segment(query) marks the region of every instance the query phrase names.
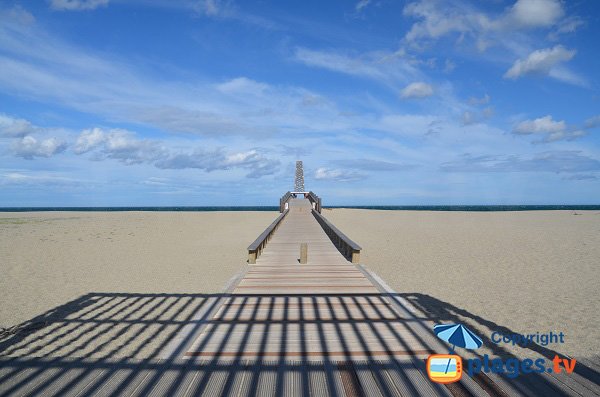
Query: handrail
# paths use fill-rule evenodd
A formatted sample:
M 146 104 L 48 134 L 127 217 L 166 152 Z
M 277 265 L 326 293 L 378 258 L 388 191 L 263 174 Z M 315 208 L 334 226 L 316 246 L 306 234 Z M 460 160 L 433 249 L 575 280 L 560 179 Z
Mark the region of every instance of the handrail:
M 322 215 L 314 209 L 311 212 L 326 233 L 342 254 L 353 263 L 358 263 L 360 259 L 360 252 L 362 248 L 338 229 Z
M 314 192 L 310 191 L 307 195 L 307 197 L 313 206 L 314 209 L 319 213 L 321 213 L 321 198 L 317 196 Z
M 289 211 L 289 209 L 286 209 L 263 231 L 255 241 L 248 246 L 248 262 L 251 264 L 255 264 L 258 257 L 259 257 L 267 243 L 283 219 Z
M 289 200 L 292 196 L 292 192 L 288 191 L 280 199 L 280 212 L 284 212 L 286 208 L 285 209 L 285 205 Z

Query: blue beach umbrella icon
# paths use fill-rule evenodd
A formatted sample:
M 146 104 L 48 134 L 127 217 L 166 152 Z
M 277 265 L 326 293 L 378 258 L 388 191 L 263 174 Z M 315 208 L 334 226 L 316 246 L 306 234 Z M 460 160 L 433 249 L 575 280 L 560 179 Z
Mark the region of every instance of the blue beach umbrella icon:
M 451 344 L 452 344 L 451 353 L 454 354 L 454 349 L 456 346 L 469 349 L 476 349 L 482 346 L 482 339 L 466 327 L 461 324 L 441 324 L 434 326 L 434 331 L 439 338 Z M 446 372 L 448 371 L 448 367 L 450 363 L 450 358 L 446 368 Z

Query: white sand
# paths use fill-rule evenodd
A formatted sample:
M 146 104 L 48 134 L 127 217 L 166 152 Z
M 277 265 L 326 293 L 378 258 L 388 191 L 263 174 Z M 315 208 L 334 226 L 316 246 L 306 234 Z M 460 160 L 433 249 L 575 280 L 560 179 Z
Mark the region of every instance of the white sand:
M 368 210 L 336 209 L 323 212 L 336 226 L 363 247 L 361 262 L 381 277 L 397 292 L 404 293 L 416 304 L 427 306 L 435 315 L 450 319 L 454 309 L 439 302 L 444 302 L 469 312 L 465 317 L 458 313 L 460 319 L 474 326 L 486 337 L 503 327 L 523 334 L 552 331 L 565 333 L 565 343 L 549 345 L 550 349 L 566 354 L 587 356 L 600 353 L 600 293 L 600 211 L 563 211 L 479 212 L 380 211 Z M 425 294 L 436 299 L 432 300 L 417 294 Z
M 75 212 L 0 213 L 0 327 L 18 324 L 86 295 L 86 302 L 75 301 L 44 328 L 28 334 L 18 343 L 9 342 L 0 355 L 103 357 L 154 357 L 206 299 L 202 294 L 222 291 L 227 281 L 245 266 L 248 246 L 278 214 L 274 212 L 117 212 L 105 213 Z M 600 326 L 598 285 L 600 280 L 600 211 L 584 211 L 574 216 L 572 211 L 507 212 L 490 213 L 349 210 L 323 210 L 325 216 L 363 247 L 361 262 L 380 276 L 395 290 L 443 321 L 459 318 L 485 336 L 502 327 L 521 333 L 560 331 L 566 333 L 566 344 L 547 347 L 566 354 L 586 356 L 600 352 L 598 339 Z M 87 295 L 99 292 L 112 294 L 142 292 L 154 295 L 139 297 L 132 295 Z M 195 296 L 180 296 L 175 293 L 191 293 Z
M 210 293 L 222 292 L 226 282 L 246 265 L 247 247 L 279 213 L 273 212 L 34 212 L 30 213 L 0 213 L 0 302 L 0 328 L 20 323 L 57 306 L 90 292 Z

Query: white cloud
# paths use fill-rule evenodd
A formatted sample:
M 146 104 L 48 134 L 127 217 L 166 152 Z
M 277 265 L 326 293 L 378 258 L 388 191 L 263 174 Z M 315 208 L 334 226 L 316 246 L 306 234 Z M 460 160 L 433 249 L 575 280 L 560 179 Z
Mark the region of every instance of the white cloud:
M 73 149 L 76 154 L 82 154 L 94 149 L 98 147 L 104 143 L 106 136 L 103 130 L 99 128 L 94 128 L 92 129 L 84 130 L 77 139 Z
M 574 140 L 582 137 L 587 135 L 587 132 L 583 130 L 574 130 L 572 131 L 559 131 L 553 132 L 548 134 L 544 140 L 544 142 L 554 142 L 562 140 Z
M 352 56 L 344 53 L 333 51 L 319 51 L 302 48 L 297 48 L 294 55 L 294 59 L 309 66 L 317 67 L 337 72 L 360 77 L 372 79 L 390 85 L 394 85 L 398 83 L 404 83 L 408 79 L 420 76 L 420 72 L 406 60 L 396 54 L 385 52 L 372 52 L 356 56 Z
M 260 94 L 268 90 L 269 86 L 266 84 L 262 83 L 249 79 L 245 77 L 239 77 L 217 85 L 217 89 L 223 93 L 232 94 L 248 94 L 255 95 Z
M 444 65 L 443 72 L 446 73 L 451 73 L 456 67 L 456 63 L 454 62 L 450 59 L 446 59 Z
M 548 115 L 543 117 L 531 120 L 526 120 L 517 124 L 513 130 L 513 133 L 519 135 L 528 135 L 539 134 L 544 135 L 543 141 L 537 141 L 537 143 L 544 142 L 554 142 L 562 140 L 574 140 L 587 135 L 587 129 L 592 128 L 586 121 L 583 128 L 569 127 L 565 121 L 557 121 L 553 120 L 552 116 Z
M 518 25 L 526 27 L 548 27 L 554 25 L 564 15 L 564 11 L 559 0 L 518 0 L 509 11 L 509 17 L 513 19 Z
M 411 28 L 404 37 L 407 41 L 414 44 L 420 39 L 436 39 L 451 33 L 465 34 L 474 31 L 479 31 L 489 24 L 487 17 L 483 14 L 472 10 L 466 10 L 457 3 L 453 3 L 453 7 L 448 6 L 447 4 L 429 0 L 423 0 L 408 4 L 403 10 L 403 14 L 420 20 L 413 24 Z
M 426 39 L 436 39 L 451 34 L 459 34 L 459 42 L 462 42 L 467 34 L 473 38 L 480 50 L 484 50 L 492 43 L 498 43 L 503 41 L 507 35 L 517 30 L 525 30 L 533 28 L 548 28 L 560 23 L 565 13 L 560 2 L 556 0 L 519 0 L 511 7 L 499 14 L 485 13 L 461 1 L 448 2 L 433 0 L 420 0 L 408 4 L 404 9 L 404 15 L 418 19 L 404 37 L 407 42 L 417 45 L 419 40 Z
M 167 151 L 165 147 L 158 142 L 145 139 L 140 139 L 136 138 L 134 133 L 121 129 L 115 129 L 105 130 L 98 128 L 84 130 L 78 137 L 73 149 L 76 154 L 82 154 L 94 151 L 93 159 L 98 160 L 108 158 L 118 160 L 129 165 L 133 164 L 148 163 L 161 159 L 166 155 Z
M 66 143 L 56 138 L 50 138 L 42 140 L 38 140 L 32 136 L 26 136 L 14 142 L 11 147 L 15 155 L 27 159 L 32 159 L 36 157 L 48 157 L 66 150 Z
M 7 185 L 34 186 L 45 185 L 49 186 L 56 185 L 76 185 L 80 183 L 80 181 L 50 172 L 37 172 L 33 173 L 26 171 L 19 171 L 15 171 L 0 173 L 0 185 Z
M 553 121 L 551 114 L 543 117 L 532 120 L 527 120 L 523 121 L 516 125 L 513 131 L 514 133 L 522 135 L 526 135 L 540 133 L 554 133 L 563 131 L 566 129 L 566 125 L 565 121 Z
M 39 128 L 33 125 L 29 121 L 22 119 L 14 118 L 4 114 L 0 114 L 0 137 L 23 137 L 27 135 L 31 134 L 40 130 Z
M 87 10 L 91 10 L 95 9 L 99 7 L 108 5 L 109 0 L 50 0 L 50 4 L 53 9 L 60 10 L 76 11 Z
M 371 3 L 371 0 L 360 0 L 355 6 L 355 10 L 358 12 L 360 12 L 361 11 Z
M 468 99 L 468 103 L 471 105 L 484 105 L 489 103 L 491 98 L 490 97 L 487 93 L 483 97 L 479 98 L 475 97 L 471 97 Z
M 590 129 L 593 128 L 600 126 L 600 115 L 597 115 L 587 119 L 584 124 L 584 128 Z
M 516 78 L 527 73 L 535 73 L 546 74 L 553 78 L 572 84 L 583 86 L 589 85 L 585 79 L 568 70 L 564 66 L 554 65 L 571 59 L 575 52 L 559 46 L 551 49 L 535 51 L 534 43 L 539 42 L 538 30 L 547 30 L 549 39 L 556 39 L 560 33 L 574 32 L 583 22 L 577 15 L 566 16 L 561 0 L 520 0 L 502 12 L 483 11 L 475 6 L 477 2 L 426 0 L 418 0 L 407 5 L 404 9 L 404 14 L 416 20 L 405 35 L 404 41 L 408 46 L 421 50 L 430 43 L 443 37 L 450 37 L 456 39 L 452 46 L 458 50 L 464 50 L 467 54 L 475 48 L 491 61 L 498 62 L 513 58 L 520 58 L 506 74 L 504 78 Z M 528 59 L 522 59 L 526 54 L 530 54 Z M 487 51 L 493 47 L 495 51 Z
M 321 167 L 316 170 L 314 177 L 317 180 L 331 180 L 339 182 L 348 182 L 360 180 L 365 178 L 364 175 L 357 172 L 339 169 L 332 169 Z
M 226 170 L 238 168 L 249 170 L 247 178 L 256 178 L 277 173 L 280 168 L 280 161 L 268 158 L 260 154 L 256 150 L 234 153 L 227 153 L 220 149 L 211 151 L 197 149 L 191 152 L 173 152 L 167 157 L 155 163 L 155 166 L 161 169 L 184 169 L 188 168 L 201 169 L 209 172 L 217 170 Z
M 43 30 L 41 26 L 22 27 L 0 11 L 0 90 L 8 95 L 21 96 L 96 115 L 99 119 L 147 125 L 166 132 L 177 132 L 219 138 L 226 136 L 263 137 L 278 134 L 311 133 L 325 129 L 347 130 L 351 124 L 332 101 L 324 100 L 307 107 L 307 98 L 320 97 L 318 93 L 299 87 L 283 85 L 271 85 L 244 77 L 239 77 L 221 84 L 191 79 L 189 75 L 164 78 L 156 74 L 149 75 L 135 65 L 120 59 L 83 50 L 63 41 Z M 380 65 L 379 79 L 403 79 L 410 74 L 396 62 Z M 374 54 L 372 63 L 376 63 Z
M 600 171 L 600 161 L 580 151 L 549 151 L 547 152 L 537 153 L 530 156 L 504 155 L 488 155 L 474 156 L 470 154 L 465 154 L 459 159 L 444 163 L 440 166 L 443 171 L 454 172 L 540 172 L 571 173 L 595 171 Z
M 432 86 L 426 83 L 422 82 L 414 82 L 405 87 L 401 92 L 401 98 L 424 98 L 433 95 L 433 90 Z
M 471 125 L 476 123 L 477 121 L 477 119 L 473 112 L 468 111 L 464 111 L 462 117 L 462 124 L 465 125 Z
M 248 170 L 247 178 L 257 178 L 276 173 L 279 169 L 280 164 L 279 160 L 270 159 L 261 154 L 257 150 L 229 153 L 221 149 L 209 150 L 192 148 L 187 150 L 177 149 L 168 146 L 163 142 L 137 138 L 133 132 L 121 129 L 109 129 L 93 128 L 82 131 L 76 141 L 73 151 L 77 154 L 91 153 L 92 160 L 114 159 L 128 165 L 147 163 L 161 169 L 201 169 L 209 172 L 217 170 L 225 170 L 239 168 Z
M 422 136 L 431 133 L 432 129 L 438 121 L 435 116 L 414 114 L 390 114 L 382 117 L 376 125 L 377 129 L 407 136 Z
M 574 57 L 577 51 L 573 50 L 569 50 L 560 45 L 554 46 L 556 47 L 537 50 L 528 55 L 527 58 L 517 60 L 509 70 L 505 73 L 504 78 L 512 79 L 516 79 L 524 75 L 531 74 L 535 74 L 546 75 L 550 73 L 553 67 L 559 63 L 568 61 Z
M 378 172 L 387 171 L 402 171 L 411 170 L 415 168 L 416 166 L 412 164 L 404 164 L 393 162 L 378 160 L 362 158 L 358 158 L 352 159 L 335 160 L 332 162 L 345 168 L 356 169 L 362 171 L 374 171 Z
M 16 21 L 22 25 L 30 25 L 34 23 L 36 19 L 31 13 L 19 5 L 15 5 L 14 7 L 10 9 L 7 13 L 11 20 Z

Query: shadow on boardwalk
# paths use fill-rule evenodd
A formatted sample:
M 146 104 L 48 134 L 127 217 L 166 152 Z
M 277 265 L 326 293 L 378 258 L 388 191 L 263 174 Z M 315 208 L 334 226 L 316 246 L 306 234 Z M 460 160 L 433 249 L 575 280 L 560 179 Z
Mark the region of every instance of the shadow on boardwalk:
M 214 313 L 231 294 L 152 294 L 90 293 L 47 312 L 4 333 L 0 338 L 0 395 L 54 395 L 58 396 L 125 395 L 261 395 L 337 395 L 341 396 L 402 395 L 470 395 L 471 391 L 461 383 L 445 387 L 431 383 L 424 375 L 425 364 L 422 356 L 390 359 L 375 355 L 358 360 L 347 357 L 324 357 L 317 362 L 301 356 L 294 359 L 281 355 L 277 357 L 263 354 L 266 344 L 261 343 L 255 360 L 237 359 L 224 360 L 217 354 L 209 359 L 182 358 L 204 326 L 210 325 L 227 328 L 226 339 L 232 334 L 236 319 L 213 321 Z M 579 362 L 575 369 L 579 382 L 571 385 L 546 375 L 532 375 L 509 380 L 513 394 L 534 395 L 594 395 L 599 389 L 598 363 L 595 358 L 587 364 Z M 456 321 L 455 312 L 489 328 L 505 332 L 512 331 L 431 297 L 418 294 L 372 294 L 338 295 L 319 295 L 333 306 L 343 306 L 344 299 L 365 299 L 369 302 L 379 299 L 403 297 L 422 309 L 436 307 L 437 321 Z M 384 351 L 391 343 L 389 334 L 384 338 L 372 324 L 378 322 L 391 329 L 392 323 L 428 320 L 424 318 L 388 317 L 371 319 L 364 312 L 340 314 L 333 311 L 317 316 L 316 320 L 300 321 L 300 328 L 310 321 L 314 324 L 327 323 L 337 330 L 344 326 L 352 328 L 359 343 L 364 328 L 376 334 Z M 474 380 L 491 395 L 504 395 L 501 386 L 482 374 Z M 288 315 L 286 310 L 283 319 L 265 318 L 238 319 L 249 325 L 262 324 L 284 324 Z M 235 299 L 245 302 L 252 299 L 273 299 L 265 295 L 236 295 Z M 314 301 L 303 296 L 285 295 L 276 298 L 294 299 L 308 306 Z M 556 352 L 536 346 L 534 351 L 551 359 Z M 280 332 L 279 338 L 285 339 L 285 324 Z M 270 337 L 269 329 L 267 325 L 263 341 Z M 498 351 L 497 355 L 510 356 L 510 352 Z M 345 336 L 340 332 L 338 336 L 343 346 Z M 396 344 L 406 343 L 397 336 Z M 317 308 L 305 307 L 308 312 Z M 242 342 L 240 349 L 248 347 Z M 417 339 L 424 335 L 414 334 Z

